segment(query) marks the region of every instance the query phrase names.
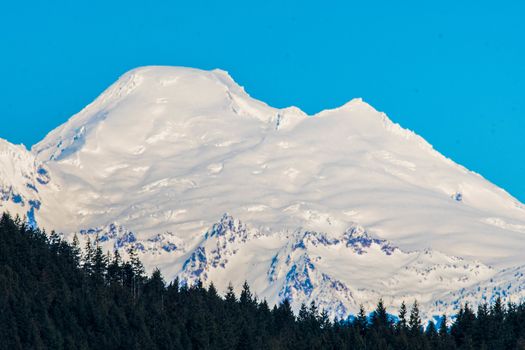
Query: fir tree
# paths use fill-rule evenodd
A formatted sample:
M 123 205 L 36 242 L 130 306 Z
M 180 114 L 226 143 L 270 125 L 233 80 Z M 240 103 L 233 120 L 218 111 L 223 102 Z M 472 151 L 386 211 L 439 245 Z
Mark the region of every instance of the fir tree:
M 225 299 L 228 303 L 232 304 L 236 302 L 237 300 L 234 290 L 233 286 L 230 282 L 227 288 L 227 291 L 225 295 Z
M 247 307 L 252 305 L 253 300 L 253 296 L 251 292 L 248 284 L 246 280 L 242 286 L 242 290 L 239 299 L 241 306 Z
M 361 336 L 365 335 L 368 328 L 368 319 L 364 308 L 362 304 L 361 303 L 358 314 L 355 321 L 356 326 Z
M 448 329 L 447 325 L 448 321 L 446 314 L 443 314 L 441 318 L 441 320 L 439 328 L 439 336 L 444 339 L 448 334 Z
M 372 315 L 371 322 L 374 329 L 385 332 L 390 328 L 391 324 L 390 325 L 390 320 L 382 299 L 380 299 Z
M 406 332 L 408 328 L 407 323 L 407 318 L 406 320 L 407 314 L 407 310 L 405 302 L 403 301 L 400 307 L 398 315 L 398 321 L 396 327 L 399 332 Z
M 419 306 L 416 300 L 415 300 L 412 306 L 409 321 L 409 333 L 413 336 L 415 336 L 419 334 L 422 330 L 422 326 L 421 319 L 419 311 Z

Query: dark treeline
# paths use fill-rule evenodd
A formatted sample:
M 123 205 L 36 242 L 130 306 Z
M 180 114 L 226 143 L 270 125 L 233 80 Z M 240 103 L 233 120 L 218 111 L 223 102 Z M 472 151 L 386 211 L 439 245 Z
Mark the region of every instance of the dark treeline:
M 448 329 L 443 322 L 438 328 L 432 324 L 424 329 L 416 302 L 408 309 L 403 305 L 395 322 L 387 313 L 381 300 L 368 318 L 363 308 L 352 322 L 331 322 L 326 313 L 317 309 L 315 305 L 303 306 L 296 317 L 287 302 L 272 308 L 264 301 L 257 300 L 246 284 L 238 297 L 231 287 L 224 296 L 219 295 L 213 284 L 206 289 L 200 284 L 190 287 L 180 287 L 177 281 L 166 285 L 158 269 L 148 278 L 136 253 L 130 252 L 130 260 L 122 261 L 117 251 L 112 255 L 105 254 L 96 243 L 88 243 L 84 249 L 79 248 L 78 243 L 68 244 L 55 234 L 49 236 L 38 230 L 34 230 L 4 214 L 0 220 L 0 349 L 354 349 L 525 349 L 525 305 L 503 305 L 499 300 L 491 306 L 481 305 L 475 312 L 465 305 Z

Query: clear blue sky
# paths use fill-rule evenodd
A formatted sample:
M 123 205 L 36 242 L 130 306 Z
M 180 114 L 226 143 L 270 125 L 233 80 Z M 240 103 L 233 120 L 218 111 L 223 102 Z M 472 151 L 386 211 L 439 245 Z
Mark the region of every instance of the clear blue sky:
M 393 120 L 423 136 L 441 152 L 503 187 L 525 202 L 525 1 L 310 1 L 134 1 L 11 1 L 0 4 L 0 137 L 30 146 L 88 103 L 127 70 L 142 65 L 179 65 L 209 69 L 218 67 L 227 70 L 251 95 L 276 107 L 295 105 L 309 113 L 340 105 L 354 97 L 362 97 L 378 109 L 386 112 Z

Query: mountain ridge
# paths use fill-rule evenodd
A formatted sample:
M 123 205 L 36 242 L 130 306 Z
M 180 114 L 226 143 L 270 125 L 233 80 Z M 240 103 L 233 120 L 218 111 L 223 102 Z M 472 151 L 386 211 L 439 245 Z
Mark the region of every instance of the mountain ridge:
M 524 248 L 525 208 L 505 191 L 439 153 L 424 138 L 394 122 L 361 99 L 353 99 L 342 106 L 309 116 L 296 107 L 277 109 L 252 98 L 223 70 L 204 71 L 188 68 L 149 66 L 135 69 L 125 74 L 85 108 L 49 134 L 29 151 L 20 148 L 15 153 L 25 154 L 30 175 L 3 175 L 6 188 L 16 188 L 3 203 L 4 210 L 25 214 L 41 227 L 60 231 L 70 238 L 75 232 L 85 238 L 100 234 L 105 249 L 122 249 L 130 245 L 138 247 L 148 268 L 160 267 L 169 279 L 184 276 L 186 261 L 194 255 L 194 268 L 207 270 L 206 279 L 225 289 L 229 278 L 238 287 L 246 278 L 257 292 L 273 302 L 287 296 L 295 296 L 297 302 L 314 300 L 333 309 L 332 315 L 355 312 L 359 302 L 373 306 L 383 288 L 394 288 L 385 297 L 393 303 L 405 297 L 418 297 L 427 312 L 441 312 L 435 301 L 449 312 L 455 301 L 473 286 L 491 286 L 490 278 L 502 275 L 498 284 L 503 291 L 511 277 L 502 271 L 522 265 L 521 253 Z M 304 250 L 286 248 L 304 232 L 342 242 L 341 234 L 358 226 L 371 237 L 369 242 L 387 242 L 400 250 L 396 254 L 362 255 L 341 243 L 311 246 L 305 245 Z M 226 212 L 247 225 L 247 239 L 235 243 L 222 264 L 213 264 L 212 251 L 222 251 L 207 233 Z M 290 256 L 290 264 L 280 261 L 282 273 L 276 280 L 265 279 L 272 267 L 272 258 L 280 253 Z M 450 282 L 435 294 L 424 285 L 435 278 Z M 350 276 L 361 275 L 360 267 L 372 276 L 365 285 Z M 23 191 L 24 206 L 11 199 Z M 421 286 L 426 292 L 409 291 L 411 285 Z M 12 153 L 2 163 L 15 164 Z M 309 281 L 313 289 L 309 289 L 297 281 Z M 396 277 L 381 276 L 380 269 Z M 518 288 L 515 295 L 521 298 L 524 293 Z M 445 295 L 456 292 L 454 300 Z M 37 198 L 38 205 L 27 205 Z M 425 251 L 435 252 L 430 258 Z M 26 183 L 34 183 L 34 191 Z

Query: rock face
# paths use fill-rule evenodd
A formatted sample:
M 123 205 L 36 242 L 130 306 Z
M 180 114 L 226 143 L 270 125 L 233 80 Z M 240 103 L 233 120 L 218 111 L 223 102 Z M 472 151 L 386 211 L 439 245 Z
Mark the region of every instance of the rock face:
M 230 281 L 238 288 L 246 279 L 259 297 L 275 303 L 287 297 L 296 308 L 303 302 L 315 301 L 335 317 L 348 317 L 361 303 L 371 308 L 381 296 L 392 311 L 404 300 L 418 299 L 427 318 L 457 309 L 458 300 L 513 296 L 513 302 L 525 296 L 522 279 L 525 226 L 525 210 L 522 204 L 501 189 L 436 152 L 424 139 L 396 124 L 358 98 L 341 107 L 309 116 L 296 108 L 276 109 L 252 98 L 224 72 L 172 67 L 144 67 L 128 72 L 85 109 L 53 131 L 30 151 L 0 139 L 0 209 L 26 216 L 32 224 L 85 238 L 98 239 L 105 249 L 137 248 L 148 268 L 160 267 L 167 279 L 178 277 L 183 283 L 212 282 L 222 291 Z

